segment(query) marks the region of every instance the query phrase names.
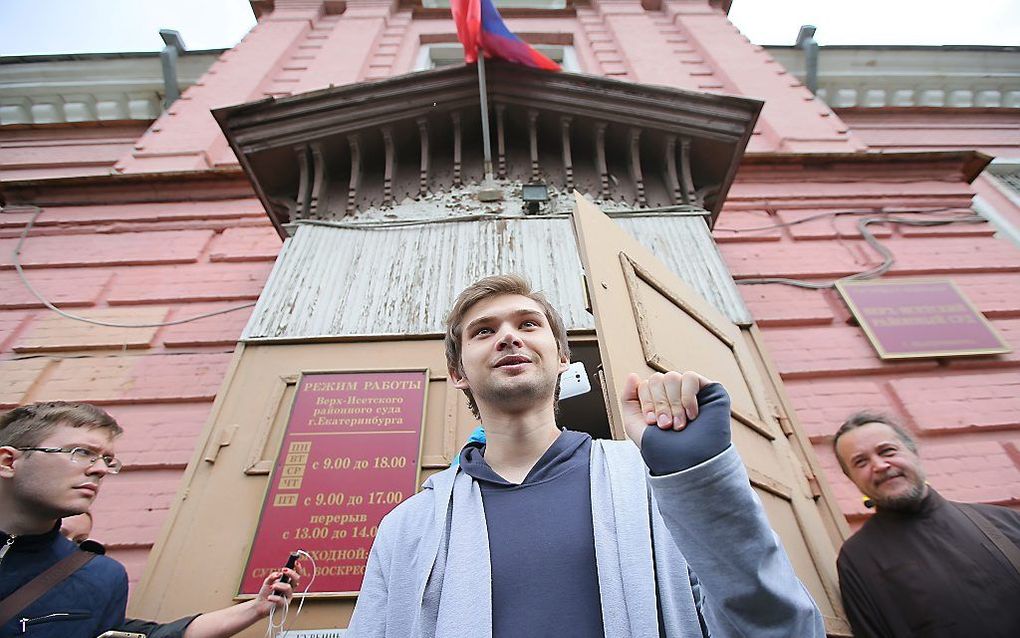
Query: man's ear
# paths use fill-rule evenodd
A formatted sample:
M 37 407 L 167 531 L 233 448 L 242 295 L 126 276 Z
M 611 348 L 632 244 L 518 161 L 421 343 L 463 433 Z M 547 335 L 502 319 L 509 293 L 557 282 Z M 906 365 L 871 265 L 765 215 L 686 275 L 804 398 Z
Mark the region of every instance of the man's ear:
M 462 390 L 470 389 L 468 381 L 463 375 L 453 368 L 448 368 L 448 375 L 455 388 Z
M 11 478 L 14 474 L 14 462 L 18 455 L 18 451 L 9 446 L 0 446 L 0 478 Z
M 569 368 L 570 364 L 569 358 L 561 352 L 559 355 L 560 363 L 559 367 L 559 371 L 561 374 Z

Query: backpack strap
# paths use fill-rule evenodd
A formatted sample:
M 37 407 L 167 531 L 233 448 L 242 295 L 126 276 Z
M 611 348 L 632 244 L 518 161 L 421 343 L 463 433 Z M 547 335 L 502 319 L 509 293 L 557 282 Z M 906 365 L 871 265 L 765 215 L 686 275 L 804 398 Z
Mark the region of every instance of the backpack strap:
M 955 503 L 956 507 L 973 523 L 977 526 L 1005 557 L 1020 576 L 1020 549 L 1011 541 L 977 508 L 970 504 L 964 503 Z
M 65 557 L 10 594 L 0 602 L 0 626 L 4 625 L 17 614 L 26 608 L 54 587 L 93 559 L 97 555 L 90 552 L 76 550 L 71 554 Z

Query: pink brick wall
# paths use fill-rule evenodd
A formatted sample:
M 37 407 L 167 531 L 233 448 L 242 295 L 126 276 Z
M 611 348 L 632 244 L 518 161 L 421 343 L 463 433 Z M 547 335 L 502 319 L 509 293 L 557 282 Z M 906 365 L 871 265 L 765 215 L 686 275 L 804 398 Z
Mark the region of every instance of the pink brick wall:
M 72 126 L 0 126 L 0 170 L 4 180 L 49 178 L 86 175 L 107 175 L 118 158 L 131 150 L 133 144 L 148 126 L 148 122 L 104 122 Z
M 173 502 L 181 474 L 189 460 L 251 309 L 168 327 L 124 328 L 98 326 L 64 318 L 44 308 L 19 280 L 11 264 L 11 250 L 32 214 L 15 209 L 0 215 L 0 373 L 0 409 L 38 400 L 84 400 L 104 405 L 126 429 L 117 447 L 126 471 L 106 481 L 95 507 L 97 537 L 110 545 L 112 555 L 126 563 L 132 582 L 140 577 L 147 554 Z M 46 298 L 73 313 L 105 322 L 143 324 L 182 319 L 255 301 L 282 243 L 255 198 L 208 201 L 168 201 L 133 204 L 103 203 L 45 207 L 24 246 L 25 276 Z M 171 189 L 160 194 L 164 199 L 180 196 Z
M 1017 148 L 1020 144 L 1020 114 L 1017 109 L 980 109 L 947 111 L 929 108 L 896 108 L 866 109 L 840 109 L 839 115 L 868 146 L 878 149 L 905 150 L 964 150 L 975 149 L 994 156 L 1016 157 Z
M 854 487 L 843 477 L 830 449 L 831 435 L 845 417 L 857 409 L 880 409 L 896 415 L 919 439 L 931 484 L 951 498 L 1020 506 L 1020 324 L 1020 248 L 996 235 L 996 228 L 986 223 L 922 229 L 891 224 L 869 226 L 880 242 L 892 251 L 896 262 L 885 278 L 951 277 L 1014 350 L 1011 354 L 962 359 L 881 361 L 835 290 L 811 290 L 776 284 L 739 286 L 741 293 L 762 329 L 766 344 L 784 381 L 801 424 L 805 427 L 841 505 L 856 527 L 867 514 Z M 924 189 L 943 170 L 932 164 L 927 176 L 918 164 L 908 170 L 886 169 L 894 178 L 855 171 L 852 191 L 823 171 L 802 170 L 799 182 L 786 184 L 783 197 L 773 177 L 752 167 L 742 171 L 714 232 L 723 255 L 735 277 L 790 277 L 820 283 L 880 264 L 878 254 L 864 242 L 855 224 L 859 216 L 825 217 L 794 225 L 778 226 L 827 212 L 862 210 L 869 215 L 933 209 L 933 216 L 966 213 L 969 187 L 961 178 L 941 177 L 939 189 Z M 828 198 L 821 195 L 826 184 L 832 184 Z

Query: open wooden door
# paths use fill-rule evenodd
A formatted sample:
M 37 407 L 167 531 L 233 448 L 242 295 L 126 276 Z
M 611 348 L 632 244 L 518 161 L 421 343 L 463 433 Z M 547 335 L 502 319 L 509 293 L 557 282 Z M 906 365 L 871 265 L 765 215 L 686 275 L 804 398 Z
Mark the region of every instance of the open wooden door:
M 597 207 L 578 194 L 573 221 L 603 364 L 602 380 L 614 438 L 625 438 L 618 397 L 629 372 L 647 373 L 692 370 L 724 384 L 732 398 L 732 437 L 743 459 L 752 483 L 799 576 L 821 609 L 830 636 L 850 636 L 849 628 L 840 605 L 835 570 L 835 548 L 814 500 L 818 497 L 806 477 L 811 476 L 792 449 L 768 402 L 767 387 L 779 380 L 765 379 L 739 328 L 695 292 Z

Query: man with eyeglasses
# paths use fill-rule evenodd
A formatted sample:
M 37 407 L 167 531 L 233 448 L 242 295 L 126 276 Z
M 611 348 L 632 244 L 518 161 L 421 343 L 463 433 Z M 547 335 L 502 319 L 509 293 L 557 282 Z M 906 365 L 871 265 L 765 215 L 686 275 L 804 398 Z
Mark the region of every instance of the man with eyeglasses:
M 85 555 L 60 533 L 60 518 L 88 511 L 106 477 L 119 472 L 122 464 L 114 455 L 114 442 L 123 430 L 107 412 L 86 403 L 43 402 L 16 408 L 0 417 L 0 612 L 0 636 L 27 636 L 33 638 L 92 638 L 124 622 L 128 580 L 123 565 L 105 556 Z M 45 573 L 52 575 L 45 584 L 35 579 Z

